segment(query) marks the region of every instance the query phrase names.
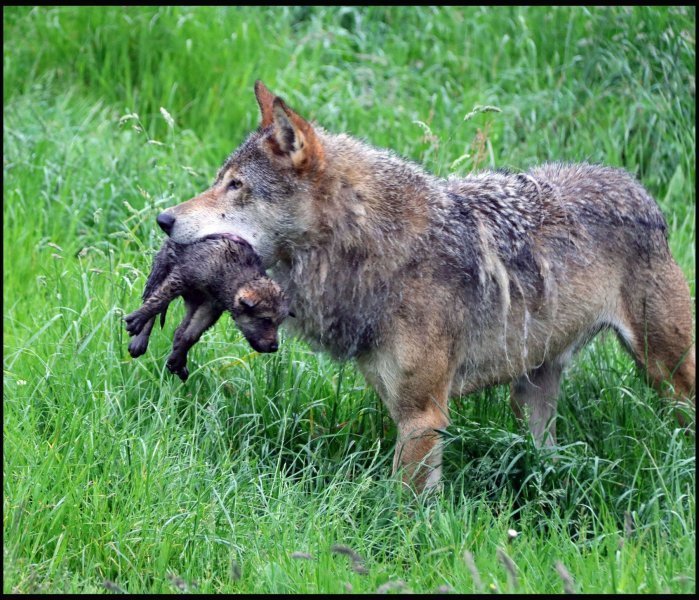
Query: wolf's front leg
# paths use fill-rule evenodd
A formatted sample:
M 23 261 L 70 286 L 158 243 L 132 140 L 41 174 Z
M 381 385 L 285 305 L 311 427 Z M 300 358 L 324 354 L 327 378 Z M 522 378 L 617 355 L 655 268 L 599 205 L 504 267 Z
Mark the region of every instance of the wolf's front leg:
M 187 313 L 185 318 L 175 331 L 173 343 L 173 350 L 168 359 L 167 366 L 171 372 L 179 376 L 182 381 L 186 381 L 189 374 L 186 364 L 188 351 L 200 339 L 201 335 L 219 319 L 223 311 L 218 308 L 213 304 L 208 302 L 197 304 L 187 301 Z
M 369 362 L 360 361 L 359 365 L 369 382 L 374 384 L 397 425 L 398 435 L 393 464 L 393 474 L 400 472 L 404 483 L 413 485 L 418 492 L 437 486 L 441 478 L 442 446 L 440 432 L 448 426 L 448 397 L 451 381 L 449 361 L 444 348 L 440 348 L 424 340 L 418 342 L 413 335 L 403 338 L 404 345 L 392 344 L 393 352 L 376 352 Z
M 442 444 L 440 432 L 448 426 L 448 392 L 449 384 L 445 382 L 432 388 L 426 388 L 418 395 L 407 391 L 410 385 L 406 382 L 403 402 L 416 404 L 404 412 L 397 422 L 398 432 L 398 440 L 395 451 L 393 465 L 393 472 L 402 472 L 403 483 L 412 483 L 418 492 L 439 486 L 441 480 Z

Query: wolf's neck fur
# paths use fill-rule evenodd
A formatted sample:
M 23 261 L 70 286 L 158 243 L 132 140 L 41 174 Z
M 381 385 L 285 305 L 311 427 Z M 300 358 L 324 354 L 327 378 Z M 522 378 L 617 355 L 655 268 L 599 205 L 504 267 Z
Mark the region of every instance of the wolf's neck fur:
M 399 287 L 407 278 L 393 275 L 410 267 L 426 241 L 432 212 L 430 202 L 438 202 L 444 195 L 438 179 L 412 164 L 386 151 L 371 147 L 349 136 L 322 134 L 328 160 L 323 180 L 324 188 L 314 202 L 316 237 L 290 249 L 288 258 L 273 269 L 274 275 L 289 291 L 297 317 L 288 323 L 309 342 L 339 358 L 349 358 L 370 348 L 381 326 L 380 318 L 398 307 L 402 294 L 410 292 Z

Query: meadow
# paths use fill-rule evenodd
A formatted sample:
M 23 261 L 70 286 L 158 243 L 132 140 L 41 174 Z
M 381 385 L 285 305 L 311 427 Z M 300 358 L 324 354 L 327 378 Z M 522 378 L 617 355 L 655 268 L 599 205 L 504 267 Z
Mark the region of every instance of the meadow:
M 493 168 L 524 169 L 545 161 L 586 161 L 624 167 L 638 178 L 658 201 L 669 223 L 669 244 L 695 295 L 695 8 L 263 7 L 200 8 L 118 7 L 6 7 L 3 11 L 3 406 L 3 592 L 257 593 L 474 592 L 691 593 L 695 591 L 695 435 L 680 428 L 665 404 L 613 338 L 600 338 L 581 352 L 567 372 L 559 405 L 557 461 L 537 450 L 511 414 L 506 386 L 455 399 L 445 440 L 444 487 L 440 493 L 416 498 L 389 475 L 396 431 L 383 405 L 351 364 L 338 364 L 286 335 L 276 355 L 256 354 L 225 315 L 189 354 L 190 378 L 184 385 L 164 368 L 174 329 L 182 314 L 181 302 L 171 307 L 164 330 L 155 329 L 146 356 L 130 359 L 122 317 L 137 307 L 153 254 L 163 240 L 154 220 L 159 211 L 193 196 L 210 184 L 223 160 L 259 122 L 252 87 L 258 77 L 308 119 L 395 150 L 442 176 Z

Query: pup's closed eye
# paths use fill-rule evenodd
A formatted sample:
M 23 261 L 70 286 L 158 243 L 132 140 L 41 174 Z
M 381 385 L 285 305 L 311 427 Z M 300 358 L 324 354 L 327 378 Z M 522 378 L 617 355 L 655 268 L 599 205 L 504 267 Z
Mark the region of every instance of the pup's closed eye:
M 258 304 L 259 300 L 259 299 L 253 297 L 247 296 L 241 296 L 239 300 L 240 304 L 248 308 L 253 308 Z

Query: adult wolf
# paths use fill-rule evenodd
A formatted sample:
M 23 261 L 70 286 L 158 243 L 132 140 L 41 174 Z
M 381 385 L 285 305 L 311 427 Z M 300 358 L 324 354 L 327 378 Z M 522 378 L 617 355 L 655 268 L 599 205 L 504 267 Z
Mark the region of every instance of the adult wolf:
M 694 404 L 695 368 L 690 294 L 685 279 L 669 252 L 665 221 L 657 205 L 641 185 L 623 170 L 587 165 L 548 164 L 524 173 L 486 172 L 464 178 L 441 179 L 386 150 L 377 149 L 347 135 L 330 133 L 306 121 L 258 81 L 254 89 L 261 112 L 261 126 L 227 159 L 211 187 L 198 196 L 158 215 L 157 222 L 176 242 L 187 243 L 207 235 L 228 232 L 248 240 L 289 295 L 297 317 L 288 325 L 310 343 L 339 359 L 355 359 L 359 369 L 380 394 L 399 430 L 393 467 L 419 489 L 437 484 L 440 478 L 439 432 L 448 425 L 448 397 L 511 381 L 511 404 L 516 414 L 527 421 L 537 442 L 555 444 L 555 411 L 561 373 L 572 354 L 602 330 L 611 327 L 657 387 L 668 381 L 669 394 L 677 403 Z

